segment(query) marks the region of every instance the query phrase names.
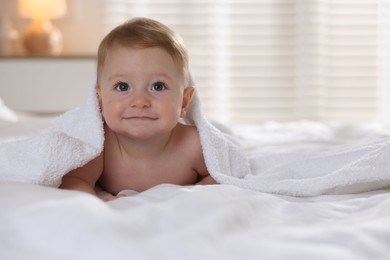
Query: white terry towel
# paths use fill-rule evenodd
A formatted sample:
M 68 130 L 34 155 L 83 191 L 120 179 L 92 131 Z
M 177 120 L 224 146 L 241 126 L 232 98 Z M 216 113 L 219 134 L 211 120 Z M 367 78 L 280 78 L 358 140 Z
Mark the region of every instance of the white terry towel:
M 245 152 L 234 138 L 213 126 L 205 117 L 202 112 L 198 94 L 196 91 L 193 100 L 188 108 L 186 121 L 195 124 L 198 130 L 206 164 L 209 172 L 219 183 L 230 184 L 257 191 L 297 196 L 312 196 L 327 193 L 338 193 L 361 192 L 384 187 L 390 184 L 390 141 L 383 142 L 367 145 L 344 151 L 339 151 L 303 158 L 288 158 L 281 154 L 268 157 L 252 155 L 250 160 Z M 71 170 L 83 165 L 97 156 L 102 152 L 104 141 L 103 123 L 100 116 L 98 103 L 94 88 L 91 88 L 85 104 L 58 117 L 47 132 L 30 138 L 0 144 L 0 180 L 15 181 L 58 187 L 63 176 Z
M 49 130 L 41 134 L 29 138 L 0 144 L 0 180 L 15 181 L 57 187 L 61 184 L 61 180 L 64 175 L 71 170 L 83 165 L 100 154 L 103 148 L 104 140 L 104 136 L 103 123 L 100 116 L 99 110 L 99 106 L 94 89 L 92 87 L 84 106 L 71 110 L 55 119 Z
M 94 87 L 90 89 L 85 105 L 70 111 L 55 119 L 50 129 L 46 132 L 30 138 L 6 143 L 0 145 L 0 180 L 17 181 L 57 187 L 61 184 L 62 177 L 71 170 L 83 165 L 100 154 L 103 150 L 104 136 L 103 123 L 99 111 L 99 106 Z M 204 117 L 201 111 L 198 94 L 195 93 L 193 101 L 188 109 L 186 121 L 194 123 L 199 131 L 207 165 L 209 171 L 223 173 L 233 176 L 234 171 L 238 176 L 243 176 L 249 173 L 249 163 L 243 151 L 239 145 L 208 122 Z

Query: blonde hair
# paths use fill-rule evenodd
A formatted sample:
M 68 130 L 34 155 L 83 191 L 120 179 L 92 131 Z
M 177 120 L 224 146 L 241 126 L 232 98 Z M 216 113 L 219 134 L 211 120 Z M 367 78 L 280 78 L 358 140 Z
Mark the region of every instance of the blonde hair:
M 186 84 L 190 82 L 188 53 L 183 40 L 180 35 L 165 25 L 157 21 L 147 18 L 134 18 L 122 24 L 115 28 L 108 34 L 105 37 L 100 44 L 98 49 L 97 66 L 97 80 L 99 81 L 101 72 L 105 63 L 106 57 L 111 49 L 118 46 L 136 48 L 159 47 L 168 52 L 173 59 L 182 70 L 182 74 Z

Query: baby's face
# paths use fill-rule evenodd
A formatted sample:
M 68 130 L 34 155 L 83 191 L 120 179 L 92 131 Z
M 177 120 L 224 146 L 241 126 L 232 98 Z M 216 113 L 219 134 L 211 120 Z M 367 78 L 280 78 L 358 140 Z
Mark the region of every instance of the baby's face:
M 144 139 L 170 132 L 176 125 L 180 116 L 183 105 L 187 102 L 184 87 L 184 79 L 180 69 L 176 64 L 171 56 L 164 50 L 158 47 L 146 48 L 137 48 L 115 47 L 108 55 L 102 70 L 97 90 L 103 117 L 106 123 L 111 130 L 119 134 L 135 139 Z

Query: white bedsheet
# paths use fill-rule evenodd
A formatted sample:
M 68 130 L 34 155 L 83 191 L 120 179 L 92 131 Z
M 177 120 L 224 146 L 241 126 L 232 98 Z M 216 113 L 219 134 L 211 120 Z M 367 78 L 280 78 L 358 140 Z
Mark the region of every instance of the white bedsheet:
M 390 189 L 385 189 L 367 193 L 300 198 L 274 195 L 246 190 L 227 185 L 199 186 L 182 187 L 173 185 L 160 185 L 142 193 L 134 193 L 122 198 L 106 203 L 97 198 L 81 192 L 60 190 L 46 187 L 16 183 L 0 182 L 0 260 L 37 259 L 41 260 L 64 259 L 217 259 L 351 259 L 355 260 L 372 259 L 390 259 Z M 254 127 L 238 127 L 233 130 L 239 134 L 248 150 L 257 153 L 261 150 L 264 154 L 281 153 L 309 153 L 353 145 L 389 136 L 390 132 L 386 126 L 378 124 L 368 124 L 360 126 L 306 122 L 283 123 L 270 123 Z M 0 141 L 41 131 L 50 122 L 48 118 L 36 121 L 30 118 L 15 125 L 0 126 Z
M 324 196 L 306 199 L 283 197 L 240 189 L 236 187 L 224 185 L 188 187 L 169 185 L 160 185 L 145 192 L 106 203 L 92 196 L 74 191 L 63 191 L 45 187 L 21 184 L 0 183 L 0 259 L 51 259 L 189 259 L 336 259 L 340 260 L 381 259 L 390 259 L 390 193 L 386 191 L 355 195 Z
M 50 114 L 42 115 L 23 113 L 18 112 L 17 115 L 18 117 L 16 121 L 12 121 L 0 120 L 0 142 L 12 140 L 17 138 L 26 137 L 47 130 L 51 123 L 58 114 Z

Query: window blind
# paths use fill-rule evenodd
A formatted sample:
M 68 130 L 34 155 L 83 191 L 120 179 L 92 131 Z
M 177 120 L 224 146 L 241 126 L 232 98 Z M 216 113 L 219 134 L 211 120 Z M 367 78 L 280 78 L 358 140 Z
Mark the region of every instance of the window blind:
M 329 121 L 337 120 L 352 121 L 384 120 L 388 118 L 389 110 L 390 37 L 389 8 L 389 0 L 182 0 L 105 0 L 105 4 L 103 17 L 106 31 L 132 17 L 144 16 L 156 19 L 166 24 L 181 34 L 186 42 L 190 55 L 190 66 L 200 93 L 204 112 L 209 119 L 231 124 L 250 124 L 273 120 L 282 121 L 306 119 Z

